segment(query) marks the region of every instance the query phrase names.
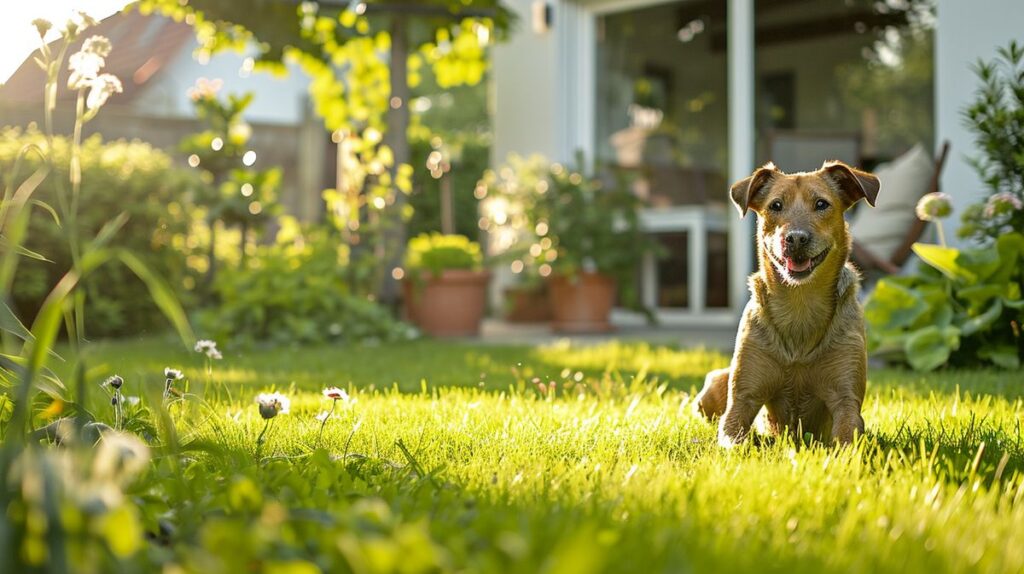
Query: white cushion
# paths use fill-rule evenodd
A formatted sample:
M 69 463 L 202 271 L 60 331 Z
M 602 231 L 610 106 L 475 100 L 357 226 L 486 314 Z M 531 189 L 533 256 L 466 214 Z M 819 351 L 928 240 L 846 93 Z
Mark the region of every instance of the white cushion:
M 890 163 L 879 165 L 874 172 L 880 183 L 880 188 L 874 208 L 863 206 L 857 210 L 856 216 L 850 226 L 851 234 L 857 242 L 880 258 L 889 260 L 905 239 L 916 218 L 915 206 L 930 184 L 934 171 L 934 163 L 922 144 L 918 144 Z

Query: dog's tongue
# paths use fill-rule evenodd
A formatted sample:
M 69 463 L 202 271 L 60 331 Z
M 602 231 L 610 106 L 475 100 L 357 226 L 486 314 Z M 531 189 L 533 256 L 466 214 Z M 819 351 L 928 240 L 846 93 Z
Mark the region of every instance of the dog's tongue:
M 810 259 L 806 259 L 801 262 L 798 262 L 791 258 L 786 258 L 787 270 L 791 272 L 802 272 L 807 270 L 810 266 Z

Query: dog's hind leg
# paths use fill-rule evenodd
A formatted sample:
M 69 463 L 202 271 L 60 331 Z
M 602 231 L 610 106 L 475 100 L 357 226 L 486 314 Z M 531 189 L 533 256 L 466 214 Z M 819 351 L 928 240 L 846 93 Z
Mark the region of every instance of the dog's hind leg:
M 726 409 L 728 397 L 728 383 L 730 368 L 723 368 L 709 372 L 706 376 L 703 388 L 694 400 L 693 407 L 696 414 L 701 415 L 709 420 L 713 420 L 723 415 Z

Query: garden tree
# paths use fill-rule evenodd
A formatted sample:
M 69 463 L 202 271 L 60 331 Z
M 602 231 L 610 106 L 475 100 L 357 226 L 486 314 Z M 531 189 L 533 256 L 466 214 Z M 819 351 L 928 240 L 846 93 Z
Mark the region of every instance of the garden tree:
M 251 0 L 243 10 L 232 0 L 142 0 L 138 8 L 144 12 L 157 11 L 195 26 L 202 56 L 223 49 L 239 49 L 256 44 L 258 64 L 278 68 L 286 60 L 298 62 L 313 79 L 310 90 L 314 108 L 342 148 L 338 161 L 345 170 L 339 189 L 325 193 L 331 218 L 351 246 L 360 246 L 379 260 L 379 284 L 384 285 L 389 268 L 399 260 L 404 237 L 401 223 L 411 215 L 404 196 L 410 192 L 412 170 L 407 132 L 410 126 L 409 91 L 421 81 L 423 66 L 430 66 L 441 88 L 480 83 L 487 67 L 485 48 L 492 38 L 500 38 L 508 30 L 513 14 L 497 0 L 421 0 L 416 2 L 354 1 L 293 2 L 288 0 Z M 384 295 L 395 294 L 392 287 Z
M 251 127 L 242 119 L 242 115 L 253 99 L 253 94 L 229 95 L 222 100 L 218 95 L 222 81 L 200 78 L 188 93 L 199 118 L 206 126 L 205 130 L 188 136 L 181 141 L 180 149 L 189 156 L 189 165 L 200 170 L 207 185 L 195 201 L 206 209 L 206 220 L 209 230 L 208 263 L 206 278 L 207 288 L 215 280 L 217 264 L 216 255 L 218 225 L 235 226 L 241 230 L 240 244 L 241 264 L 245 267 L 251 232 L 259 233 L 271 218 L 281 212 L 276 193 L 281 180 L 281 168 L 259 170 L 252 167 L 257 156 L 247 145 L 252 133 Z

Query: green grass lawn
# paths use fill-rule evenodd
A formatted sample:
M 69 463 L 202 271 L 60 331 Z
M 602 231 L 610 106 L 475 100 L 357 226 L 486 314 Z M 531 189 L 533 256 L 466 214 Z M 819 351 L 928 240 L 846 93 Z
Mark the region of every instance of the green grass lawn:
M 491 347 L 421 341 L 389 346 L 228 351 L 209 375 L 198 356 L 168 342 L 97 343 L 87 348 L 90 381 L 117 372 L 126 378 L 125 394 L 152 397 L 163 387 L 163 367 L 180 367 L 189 377 L 190 399 L 168 407 L 184 457 L 157 456 L 154 468 L 132 489 L 144 530 L 161 533 L 162 544 L 148 544 L 144 564 L 175 564 L 189 571 L 378 572 L 822 572 L 1024 572 L 1024 378 L 1015 372 L 953 371 L 923 374 L 894 370 L 871 371 L 864 413 L 868 435 L 855 449 L 837 449 L 762 439 L 728 452 L 717 447 L 714 426 L 692 416 L 690 401 L 708 369 L 727 364 L 729 358 L 718 353 L 627 344 L 586 347 Z M 255 442 L 264 426 L 254 402 L 257 392 L 279 390 L 292 398 L 291 413 L 274 418 L 261 448 Z M 347 388 L 354 400 L 339 404 L 320 437 L 317 415 L 331 406 L 319 393 L 326 385 Z M 106 417 L 110 408 L 96 391 L 90 409 Z

